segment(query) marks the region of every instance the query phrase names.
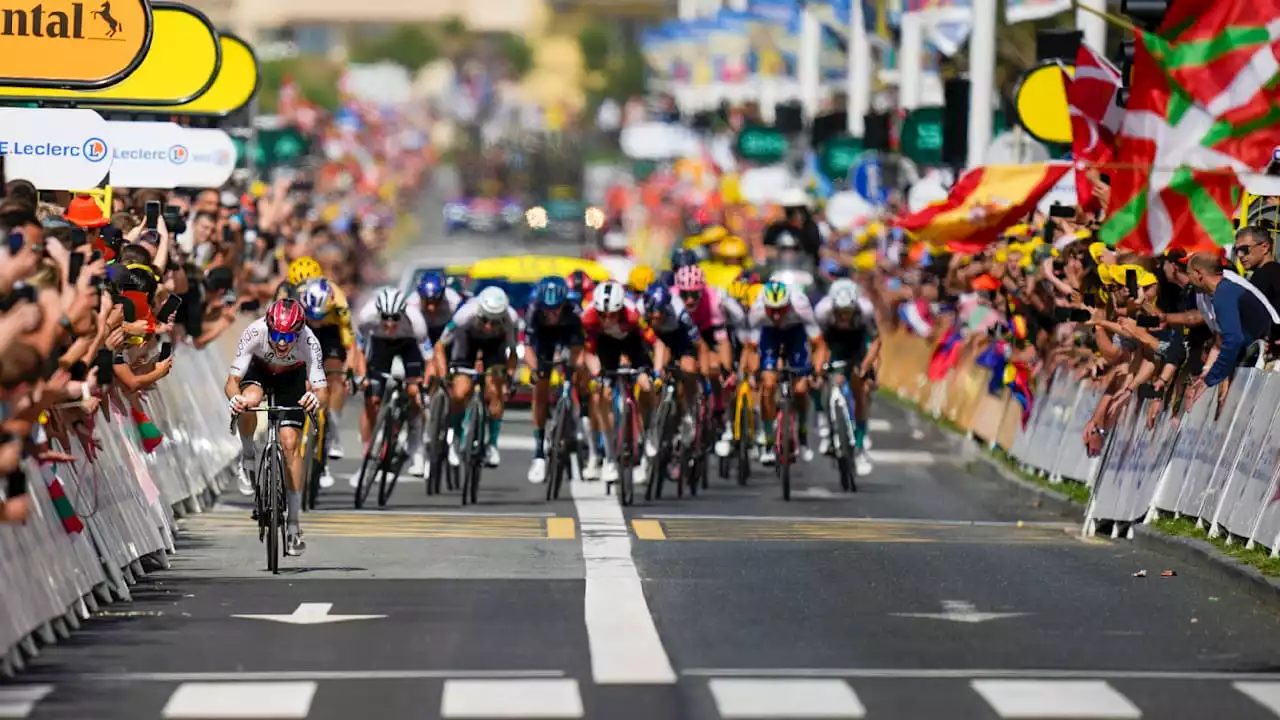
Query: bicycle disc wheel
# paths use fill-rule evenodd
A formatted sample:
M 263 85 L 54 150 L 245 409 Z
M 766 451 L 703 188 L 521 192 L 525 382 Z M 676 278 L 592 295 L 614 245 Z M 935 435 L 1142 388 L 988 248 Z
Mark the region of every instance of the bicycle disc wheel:
M 784 500 L 789 501 L 791 497 L 791 468 L 792 434 L 791 424 L 793 420 L 791 409 L 787 408 L 781 414 L 778 426 L 776 446 L 777 452 L 777 459 Z
M 617 441 L 615 455 L 619 474 L 618 483 L 618 493 L 619 501 L 622 506 L 630 506 L 634 500 L 634 450 L 632 418 L 633 411 L 629 403 L 623 402 L 617 428 Z
M 739 404 L 736 411 L 735 446 L 737 457 L 737 482 L 739 486 L 746 486 L 750 474 L 751 450 L 755 440 L 754 436 L 753 417 L 754 411 L 748 400 Z
M 264 479 L 267 496 L 267 559 L 268 569 L 274 574 L 278 573 L 281 554 L 281 545 L 284 522 L 281 504 L 283 490 L 282 485 L 283 481 L 282 466 L 279 447 L 268 447 L 268 471 Z

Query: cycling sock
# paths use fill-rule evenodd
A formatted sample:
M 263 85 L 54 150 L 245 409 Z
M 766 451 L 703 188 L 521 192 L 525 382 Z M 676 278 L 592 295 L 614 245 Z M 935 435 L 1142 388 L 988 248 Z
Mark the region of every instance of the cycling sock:
M 544 446 L 545 432 L 544 430 L 535 428 L 533 434 L 535 445 L 535 459 L 545 459 L 545 450 Z
M 864 443 L 868 428 L 868 424 L 867 421 L 856 421 L 855 424 L 854 436 L 856 448 L 861 449 L 864 447 Z
M 247 458 L 252 458 L 256 456 L 256 449 L 254 439 L 252 435 L 246 436 L 241 434 L 240 438 L 242 449 L 242 457 Z
M 328 409 L 328 421 L 327 423 L 339 428 L 341 427 L 341 415 L 342 411 L 340 410 Z
M 763 421 L 766 437 L 766 443 L 772 444 L 775 438 L 775 419 L 766 419 Z
M 301 507 L 301 493 L 291 490 L 287 492 L 287 503 L 288 525 L 294 528 L 298 527 L 300 521 Z
M 502 425 L 502 420 L 497 418 L 490 418 L 488 422 L 488 441 L 491 446 L 497 446 L 499 436 Z

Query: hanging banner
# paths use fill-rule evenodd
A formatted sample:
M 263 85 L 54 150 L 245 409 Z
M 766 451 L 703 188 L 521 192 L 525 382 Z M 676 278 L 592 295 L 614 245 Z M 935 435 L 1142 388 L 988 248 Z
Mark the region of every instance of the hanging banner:
M 231 33 L 219 33 L 221 64 L 211 86 L 196 99 L 177 105 L 165 107 L 162 112 L 167 115 L 223 117 L 234 113 L 248 105 L 257 92 L 260 80 L 260 72 L 257 60 L 252 50 L 243 40 Z M 110 103 L 100 106 L 106 109 L 128 112 L 158 112 L 154 109 L 134 105 Z
M 642 32 L 640 43 L 640 49 L 650 71 L 662 79 L 668 79 L 671 75 L 671 67 L 672 57 L 670 40 L 664 28 L 649 28 Z
M 219 129 L 202 129 L 184 128 L 184 144 L 176 149 L 177 186 L 191 188 L 218 188 L 226 184 L 236 167 L 236 149 L 232 138 L 225 132 Z
M 749 24 L 749 31 L 753 73 L 759 77 L 768 78 L 795 77 L 795 50 L 798 45 L 798 36 L 792 33 L 791 28 L 799 13 L 798 5 L 792 0 L 752 0 L 748 8 L 753 16 Z
M 142 61 L 152 40 L 153 32 L 151 8 L 146 0 L 115 0 L 115 4 L 66 0 L 0 0 L 0 18 L 3 22 L 0 38 L 0 83 L 33 87 L 51 87 L 102 88 L 118 82 L 134 71 Z
M 1009 24 L 1042 19 L 1071 10 L 1073 6 L 1073 0 L 1005 0 L 1005 21 Z
M 96 187 L 106 176 L 111 164 L 111 148 L 107 123 L 95 111 L 83 109 L 48 109 L 0 108 L 0 156 L 4 157 L 6 179 L 26 179 L 42 190 L 82 190 Z
M 47 101 L 72 104 L 81 107 L 99 107 L 109 104 L 123 104 L 143 106 L 174 106 L 194 99 L 209 89 L 220 67 L 221 53 L 217 33 L 208 18 L 198 10 L 174 3 L 154 2 L 153 7 L 154 37 L 142 61 L 133 72 L 116 84 L 98 90 L 37 88 L 14 86 L 0 86 L 0 100 Z
M 688 56 L 690 64 L 689 82 L 692 86 L 706 88 L 716 79 L 710 45 L 711 35 L 716 23 L 713 19 L 701 18 L 687 23 L 687 28 L 690 40 Z
M 749 34 L 749 14 L 732 10 L 722 9 L 719 14 L 717 26 L 712 32 L 710 42 L 713 58 L 717 65 L 717 73 L 720 80 L 726 83 L 744 83 L 748 78 Z
M 112 161 L 109 176 L 111 185 L 119 187 L 172 189 L 180 186 L 181 174 L 180 169 L 187 152 L 185 148 L 186 137 L 183 128 L 175 123 L 159 122 L 113 122 L 106 122 L 108 135 L 112 148 Z

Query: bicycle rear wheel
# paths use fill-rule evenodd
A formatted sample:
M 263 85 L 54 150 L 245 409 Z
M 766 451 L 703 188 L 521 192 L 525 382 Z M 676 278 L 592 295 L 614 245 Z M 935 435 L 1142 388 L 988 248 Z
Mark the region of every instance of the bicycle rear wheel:
M 467 411 L 466 416 L 464 441 L 466 450 L 463 460 L 464 470 L 462 493 L 462 505 L 476 504 L 481 471 L 484 461 L 484 450 L 482 433 L 484 413 L 478 402 L 473 402 Z
M 424 428 L 428 441 L 428 480 L 425 484 L 428 496 L 441 493 L 441 478 L 448 470 L 447 459 L 448 399 L 444 391 L 438 390 L 430 396 L 426 427 Z
M 359 471 L 357 486 L 355 490 L 354 505 L 357 510 L 364 508 L 376 479 L 376 474 L 388 452 L 388 434 L 387 430 L 389 409 L 388 405 L 384 401 L 375 419 L 374 429 L 372 434 Z
M 570 441 L 571 403 L 561 400 L 556 405 L 549 425 L 551 430 L 549 440 L 544 437 L 544 450 L 549 449 L 545 454 L 547 458 L 547 501 L 559 499 L 562 477 L 566 469 L 570 451 Z

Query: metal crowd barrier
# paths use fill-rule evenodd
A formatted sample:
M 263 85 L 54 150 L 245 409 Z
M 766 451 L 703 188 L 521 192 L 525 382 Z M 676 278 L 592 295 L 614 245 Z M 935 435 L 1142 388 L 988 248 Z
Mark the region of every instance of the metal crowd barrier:
M 987 392 L 989 371 L 975 365 L 972 357 L 962 358 L 941 382 L 929 382 L 925 374 L 933 344 L 905 332 L 886 336 L 880 383 L 935 417 L 944 417 L 975 437 L 1003 449 L 1025 469 L 1055 481 L 1076 481 L 1091 489 L 1084 530 L 1089 533 L 1108 528 L 1113 536 L 1132 535 L 1132 524 L 1150 522 L 1162 514 L 1193 519 L 1213 537 L 1225 535 L 1250 547 L 1261 545 L 1280 557 L 1280 374 L 1257 367 L 1237 369 L 1225 398 L 1220 403 L 1216 392 L 1206 391 L 1193 405 L 1175 414 L 1168 406 L 1149 419 L 1149 401 L 1131 397 L 1111 430 L 1100 457 L 1088 457 L 1082 432 L 1100 402 L 1102 389 L 1076 379 L 1064 369 L 1037 380 L 1032 414 L 1023 428 L 1020 407 L 1006 392 L 997 396 Z
M 39 642 L 52 642 L 80 624 L 102 602 L 130 599 L 129 586 L 144 570 L 142 559 L 149 556 L 152 565 L 168 567 L 167 553 L 173 550 L 174 518 L 202 510 L 232 473 L 232 464 L 239 452 L 239 443 L 226 432 L 226 414 L 214 411 L 226 405 L 221 389 L 226 376 L 225 353 L 216 345 L 199 350 L 186 346 L 176 346 L 172 373 L 143 394 L 142 407 L 163 434 L 163 442 L 152 454 L 145 453 L 127 408 L 113 392 L 110 415 L 95 414 L 93 435 L 98 452 L 92 463 L 77 439 L 65 450 L 77 459 L 69 464 L 37 466 L 33 461 L 26 465 L 32 512 L 23 525 L 0 524 L 0 674 L 14 672 L 39 651 Z M 74 534 L 65 529 L 52 497 L 60 485 L 85 530 Z

